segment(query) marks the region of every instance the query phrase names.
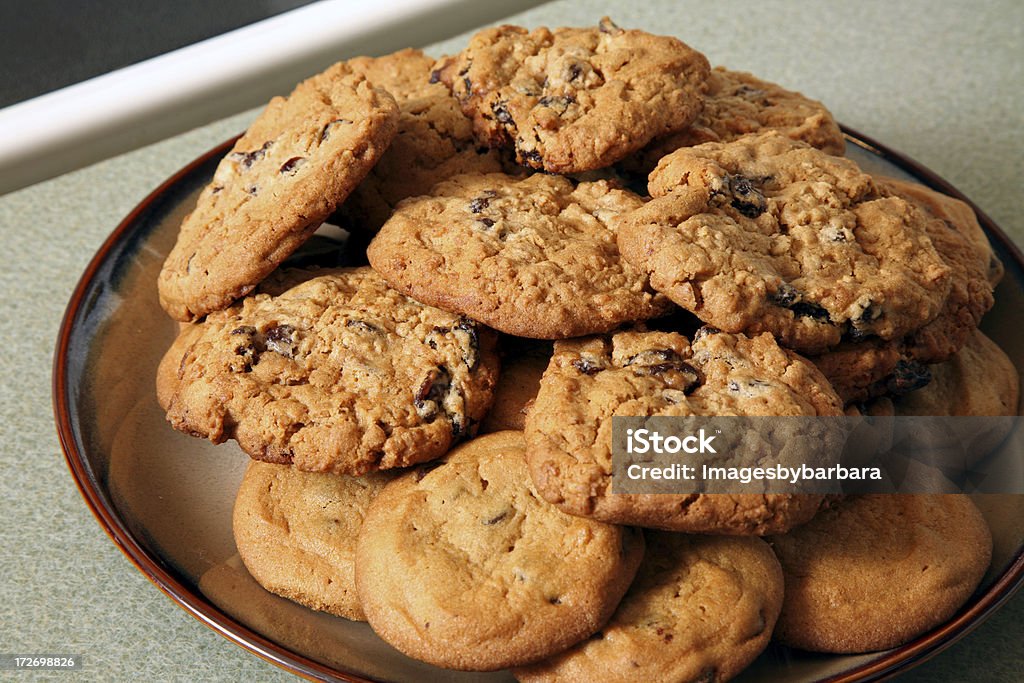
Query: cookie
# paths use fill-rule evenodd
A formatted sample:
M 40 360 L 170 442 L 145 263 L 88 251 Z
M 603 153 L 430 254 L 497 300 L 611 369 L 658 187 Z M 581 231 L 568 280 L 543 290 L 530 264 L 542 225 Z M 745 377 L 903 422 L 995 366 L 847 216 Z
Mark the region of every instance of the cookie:
M 675 38 L 621 29 L 606 18 L 595 28 L 526 29 L 507 25 L 478 32 L 458 56 L 440 61 L 435 76 L 449 87 L 473 122 L 476 137 L 488 146 L 514 148 L 518 163 L 553 173 L 575 173 L 608 166 L 646 145 L 653 137 L 677 131 L 689 125 L 700 112 L 709 66 L 704 56 Z
M 1004 274 L 1003 264 L 995 253 L 989 240 L 980 224 L 973 208 L 964 201 L 939 192 L 919 183 L 886 177 L 881 179 L 891 190 L 922 207 L 931 215 L 944 221 L 953 228 L 959 231 L 973 244 L 979 260 L 985 264 L 990 284 L 994 287 L 1000 282 Z
M 210 184 L 200 194 L 196 208 L 184 219 L 176 243 L 164 263 L 158 282 L 161 305 L 173 318 L 187 322 L 223 308 L 244 295 L 311 236 L 320 224 L 364 177 L 396 134 L 399 110 L 392 96 L 373 86 L 343 62 L 299 84 L 288 98 L 275 97 L 220 163 Z
M 729 680 L 747 666 L 768 644 L 783 598 L 783 573 L 769 546 L 761 539 L 686 535 L 666 532 L 646 532 L 647 551 L 636 578 L 609 622 L 589 639 L 548 660 L 512 671 L 521 683 L 616 681 L 659 681 L 664 683 L 715 682 Z
M 399 201 L 407 197 L 425 195 L 438 182 L 462 173 L 486 173 L 503 171 L 502 160 L 497 151 L 478 146 L 473 136 L 472 123 L 462 112 L 458 102 L 444 85 L 429 78 L 435 61 L 418 50 L 407 49 L 379 58 L 360 57 L 347 61 L 352 70 L 363 75 L 376 86 L 386 89 L 396 100 L 400 111 L 397 133 L 390 146 L 370 172 L 340 207 L 336 215 L 341 225 L 356 231 L 376 231 L 387 219 Z
M 832 156 L 772 131 L 724 143 L 711 143 L 680 149 L 663 159 L 650 177 L 649 189 L 654 199 L 620 219 L 619 245 L 623 258 L 651 274 L 651 286 L 713 326 L 729 332 L 771 332 L 785 345 L 805 353 L 819 353 L 847 338 L 860 339 L 873 335 L 885 340 L 900 339 L 938 316 L 950 288 L 950 269 L 931 243 L 924 225 L 930 220 L 921 210 L 901 198 L 884 195 L 872 178 L 847 159 Z
M 813 517 L 823 497 L 816 495 L 767 494 L 613 494 L 612 489 L 612 416 L 763 415 L 842 416 L 842 403 L 813 364 L 778 346 L 768 333 L 752 338 L 702 329 L 690 344 L 684 336 L 668 332 L 621 332 L 609 337 L 596 337 L 556 342 L 555 352 L 526 421 L 527 455 L 533 480 L 541 496 L 567 512 L 610 522 L 696 533 L 757 534 L 776 533 Z
M 365 512 L 376 495 L 394 475 L 383 473 L 372 473 L 364 477 L 302 472 L 287 466 L 251 461 L 238 491 L 233 512 L 233 533 L 240 556 L 251 575 L 267 590 L 305 606 L 352 620 L 365 621 L 355 590 L 355 543 Z
M 497 374 L 494 333 L 472 321 L 413 301 L 389 288 L 370 268 L 326 270 L 277 296 L 256 294 L 225 310 L 208 315 L 184 352 L 175 344 L 163 362 L 177 368 L 172 385 L 157 388 L 166 399 L 168 420 L 176 429 L 219 443 L 232 438 L 254 459 L 291 464 L 303 471 L 356 474 L 414 464 L 438 457 L 460 439 L 473 432 L 489 406 Z
M 954 222 L 942 218 L 931 208 L 933 204 L 942 205 L 940 198 L 932 202 L 926 201 L 933 193 L 922 186 L 880 178 L 879 183 L 883 189 L 920 207 L 930 219 L 925 224 L 926 233 L 937 251 L 950 270 L 950 289 L 939 315 L 923 327 L 910 333 L 905 341 L 907 355 L 920 362 L 937 363 L 944 361 L 956 354 L 994 303 L 993 288 L 990 279 L 993 275 L 991 255 L 982 255 L 977 243 L 968 238 L 969 233 Z
M 493 670 L 543 659 L 593 634 L 607 621 L 633 578 L 644 552 L 640 532 L 567 515 L 541 500 L 529 484 L 522 433 L 507 431 L 479 437 L 452 451 L 440 466 L 418 468 L 386 486 L 370 507 L 359 536 L 356 554 L 356 581 L 363 608 L 374 631 L 403 653 L 438 666 L 463 670 Z
M 841 130 L 831 114 L 824 105 L 801 94 L 760 79 L 748 73 L 717 67 L 710 74 L 702 112 L 690 126 L 674 134 L 655 139 L 639 153 L 623 161 L 634 171 L 647 175 L 656 167 L 659 160 L 679 148 L 710 142 L 723 142 L 734 140 L 747 134 L 774 129 L 790 138 L 808 143 L 828 154 L 842 156 L 845 151 L 845 140 Z
M 506 336 L 500 342 L 501 360 L 501 374 L 494 392 L 494 401 L 487 415 L 481 423 L 479 433 L 486 433 L 509 430 L 522 431 L 525 427 L 526 412 L 538 393 L 541 378 L 549 363 L 552 353 L 552 345 L 548 342 L 542 342 Z
M 920 390 L 911 392 L 894 400 L 895 414 L 902 415 L 947 416 L 1017 416 L 1020 393 L 1019 373 L 1011 360 L 998 345 L 978 330 L 974 330 L 965 345 L 953 358 L 943 363 L 931 366 L 932 381 Z
M 521 179 L 499 174 L 459 176 L 436 186 L 431 195 L 404 201 L 368 246 L 369 262 L 391 286 L 419 301 L 468 316 L 503 332 L 521 337 L 556 339 L 607 331 L 627 322 L 649 318 L 666 312 L 671 304 L 667 299 L 650 290 L 640 269 L 621 261 L 611 220 L 641 206 L 643 200 L 628 191 L 616 189 L 604 181 L 574 183 L 563 177 L 540 174 Z
M 770 540 L 785 572 L 785 595 L 781 614 L 775 628 L 775 640 L 792 647 L 819 652 L 858 653 L 888 649 L 905 643 L 948 620 L 971 595 L 988 569 L 992 548 L 992 537 L 983 516 L 966 495 L 901 495 L 881 494 L 846 498 L 802 527 Z
M 882 396 L 894 397 L 918 390 L 928 385 L 932 378 L 931 366 L 911 358 L 903 340 L 886 342 L 876 338 L 857 342 L 845 341 L 822 354 L 808 357 L 829 381 L 844 403 L 848 405 Z

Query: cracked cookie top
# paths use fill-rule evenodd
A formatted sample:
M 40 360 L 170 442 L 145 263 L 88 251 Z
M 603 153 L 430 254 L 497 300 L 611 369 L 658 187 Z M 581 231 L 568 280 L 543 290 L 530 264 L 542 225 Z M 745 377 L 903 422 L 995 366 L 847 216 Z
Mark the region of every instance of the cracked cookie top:
M 257 294 L 186 329 L 187 343 L 174 345 L 160 368 L 177 368 L 176 372 L 161 371 L 158 393 L 174 428 L 219 443 L 232 438 L 254 459 L 293 464 L 299 470 L 354 474 L 409 465 L 434 459 L 463 437 L 472 434 L 490 404 L 497 375 L 496 334 L 469 319 L 420 304 L 389 288 L 370 268 L 328 270 L 276 296 Z
M 531 476 L 544 498 L 568 512 L 607 521 L 696 533 L 763 534 L 806 521 L 815 513 L 823 497 L 814 495 L 611 494 L 613 416 L 692 416 L 751 415 L 842 416 L 842 402 L 812 363 L 778 346 L 768 333 L 753 338 L 701 328 L 691 343 L 678 333 L 634 331 L 556 342 L 554 355 L 542 379 L 539 393 L 526 418 L 526 435 Z
M 652 286 L 709 324 L 729 332 L 771 332 L 784 344 L 805 353 L 821 352 L 847 338 L 855 341 L 871 337 L 898 339 L 932 321 L 941 311 L 951 287 L 951 270 L 931 242 L 926 227 L 929 217 L 918 207 L 887 192 L 850 160 L 829 155 L 772 131 L 726 143 L 708 143 L 678 150 L 663 159 L 651 175 L 649 188 L 654 199 L 621 219 L 618 243 L 625 259 L 650 273 Z
M 368 255 L 371 265 L 395 288 L 420 301 L 469 316 L 503 332 L 524 337 L 556 339 L 607 331 L 625 322 L 646 319 L 665 313 L 671 305 L 666 298 L 650 290 L 642 271 L 620 259 L 612 222 L 615 217 L 640 207 L 643 200 L 628 191 L 615 189 L 605 181 L 575 183 L 563 177 L 536 174 L 521 180 L 501 174 L 459 176 L 436 186 L 431 195 L 404 201 L 370 244 Z
M 606 18 L 595 28 L 526 29 L 507 25 L 478 32 L 458 56 L 440 61 L 436 73 L 462 104 L 464 112 L 472 118 L 477 138 L 491 146 L 513 148 L 520 164 L 556 173 L 571 173 L 591 170 L 612 164 L 657 137 L 689 126 L 700 111 L 703 91 L 710 68 L 705 56 L 675 38 L 621 29 Z
M 568 515 L 542 501 L 528 480 L 522 432 L 508 431 L 484 435 L 458 447 L 440 462 L 419 467 L 384 487 L 366 514 L 356 549 L 356 586 L 370 625 L 383 639 L 406 654 L 442 667 L 466 670 L 494 670 L 545 658 L 591 635 L 606 622 L 633 579 L 644 552 L 640 531 Z
M 275 97 L 220 163 L 210 184 L 201 192 L 196 208 L 183 220 L 176 243 L 165 262 L 158 281 L 160 300 L 165 310 L 176 320 L 189 321 L 225 307 L 251 290 L 314 233 L 374 165 L 396 133 L 399 109 L 391 95 L 377 88 L 343 62 L 299 84 L 287 98 Z

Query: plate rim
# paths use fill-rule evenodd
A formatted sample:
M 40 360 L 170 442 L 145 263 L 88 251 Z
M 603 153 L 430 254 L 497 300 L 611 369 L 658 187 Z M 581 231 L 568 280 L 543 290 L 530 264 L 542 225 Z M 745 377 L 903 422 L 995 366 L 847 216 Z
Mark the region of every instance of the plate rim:
M 76 438 L 68 377 L 68 352 L 77 321 L 97 274 L 124 239 L 133 231 L 140 216 L 166 193 L 201 166 L 225 154 L 241 135 L 232 137 L 194 159 L 164 181 L 136 205 L 101 244 L 76 284 L 61 320 L 52 362 L 51 399 L 57 433 L 65 461 L 80 493 L 97 522 L 130 562 L 173 603 L 219 635 L 270 663 L 310 680 L 339 680 L 351 683 L 375 683 L 370 679 L 323 664 L 263 636 L 224 611 L 198 590 L 185 583 L 178 573 L 145 548 L 125 524 L 90 469 Z M 937 628 L 864 664 L 821 680 L 830 683 L 856 683 L 886 679 L 932 658 L 973 631 L 1024 586 L 1024 545 L 993 584 L 974 603 Z M 966 202 L 974 211 L 987 236 L 992 239 L 1024 270 L 1024 252 L 994 221 L 969 198 L 943 178 L 915 160 L 847 126 L 839 124 L 846 141 L 893 164 L 931 188 Z

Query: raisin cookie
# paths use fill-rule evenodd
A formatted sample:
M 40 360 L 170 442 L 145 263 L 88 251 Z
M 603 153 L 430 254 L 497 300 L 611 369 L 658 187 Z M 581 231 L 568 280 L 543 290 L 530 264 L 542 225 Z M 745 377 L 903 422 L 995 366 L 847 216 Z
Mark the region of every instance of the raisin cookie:
M 631 170 L 647 175 L 654 169 L 660 159 L 679 148 L 710 142 L 723 142 L 733 140 L 744 135 L 771 129 L 776 130 L 790 138 L 805 142 L 829 154 L 842 156 L 845 150 L 845 140 L 841 130 L 831 114 L 824 105 L 801 94 L 762 80 L 748 73 L 717 67 L 709 75 L 703 110 L 693 124 L 679 132 L 653 140 L 642 152 L 623 161 Z
M 607 331 L 627 322 L 649 318 L 667 312 L 671 302 L 649 289 L 642 271 L 620 259 L 614 230 L 609 225 L 614 218 L 642 206 L 640 197 L 602 181 L 574 183 L 566 178 L 539 173 L 520 180 L 503 174 L 461 175 L 436 186 L 431 195 L 404 201 L 370 244 L 368 251 L 369 263 L 395 288 L 422 302 L 466 315 L 503 332 L 523 337 L 556 339 Z
M 463 670 L 493 670 L 543 659 L 593 634 L 608 620 L 633 578 L 644 552 L 640 531 L 565 515 L 539 498 L 530 485 L 523 453 L 522 433 L 509 431 L 481 436 L 453 450 L 439 466 L 422 466 L 387 485 L 370 506 L 359 536 L 356 554 L 356 581 L 363 608 L 373 629 L 386 641 L 407 655 L 442 667 Z
M 616 494 L 612 492 L 612 416 L 773 415 L 842 416 L 842 402 L 814 366 L 790 351 L 780 348 L 768 333 L 752 338 L 702 328 L 690 344 L 684 336 L 668 332 L 621 332 L 609 337 L 596 337 L 556 342 L 554 354 L 526 420 L 527 455 L 534 484 L 544 498 L 569 513 L 611 522 L 689 532 L 745 535 L 775 533 L 812 518 L 823 498 L 818 495 L 772 494 Z
M 478 32 L 458 56 L 440 61 L 435 76 L 450 88 L 472 120 L 478 140 L 490 146 L 514 148 L 518 163 L 553 173 L 575 173 L 608 166 L 647 144 L 654 137 L 682 129 L 692 122 L 702 107 L 702 94 L 710 68 L 705 57 L 675 38 L 621 29 L 606 18 L 595 28 L 526 29 L 507 25 Z
M 304 471 L 358 474 L 419 463 L 441 456 L 455 442 L 474 430 L 490 404 L 497 373 L 494 333 L 468 319 L 417 303 L 389 288 L 370 268 L 326 270 L 277 296 L 256 294 L 225 310 L 211 314 L 189 334 L 192 342 L 183 350 L 176 344 L 163 362 L 178 369 L 169 380 L 166 372 L 157 393 L 164 397 L 168 420 L 176 429 L 220 443 L 232 437 L 254 459 L 293 464 Z
M 303 472 L 287 466 L 251 461 L 238 491 L 233 512 L 233 533 L 240 556 L 251 575 L 267 590 L 313 609 L 327 612 L 352 620 L 365 621 L 355 588 L 355 543 L 364 515 L 374 497 L 394 475 L 387 473 L 372 473 L 362 477 Z
M 498 152 L 476 145 L 471 122 L 462 112 L 458 102 L 444 85 L 430 79 L 433 59 L 414 49 L 406 49 L 380 58 L 361 57 L 347 61 L 354 72 L 363 74 L 376 86 L 384 88 L 396 99 L 400 112 L 397 133 L 390 146 L 370 172 L 340 207 L 337 216 L 341 225 L 356 231 L 376 231 L 386 220 L 401 199 L 427 194 L 434 184 L 457 174 L 500 172 L 504 166 Z
M 821 513 L 808 524 L 770 540 L 786 575 L 783 608 L 775 629 L 775 640 L 793 647 L 819 652 L 856 653 L 883 650 L 901 645 L 949 619 L 971 595 L 989 567 L 993 540 L 982 514 L 966 495 L 899 495 L 884 494 L 849 497 Z
M 784 597 L 782 571 L 769 546 L 761 539 L 686 535 L 667 532 L 646 532 L 647 550 L 635 580 L 607 625 L 589 639 L 543 662 L 512 671 L 521 683 L 615 682 L 656 681 L 665 683 L 718 682 L 729 680 L 740 672 L 767 646 Z
M 390 94 L 373 86 L 343 62 L 299 84 L 288 98 L 275 97 L 220 163 L 211 182 L 200 194 L 196 208 L 184 219 L 176 243 L 165 262 L 158 281 L 161 304 L 172 317 L 186 322 L 223 308 L 252 289 L 314 233 L 374 165 L 397 132 L 398 108 Z
M 950 289 L 950 269 L 930 241 L 925 225 L 929 216 L 903 199 L 886 195 L 869 176 L 847 159 L 831 156 L 772 130 L 726 143 L 709 143 L 679 150 L 664 158 L 650 177 L 649 189 L 654 199 L 621 219 L 618 239 L 623 258 L 651 274 L 651 285 L 709 324 L 729 332 L 772 332 L 783 344 L 806 353 L 823 352 L 846 336 L 856 339 L 874 336 L 887 340 L 900 339 L 938 316 Z

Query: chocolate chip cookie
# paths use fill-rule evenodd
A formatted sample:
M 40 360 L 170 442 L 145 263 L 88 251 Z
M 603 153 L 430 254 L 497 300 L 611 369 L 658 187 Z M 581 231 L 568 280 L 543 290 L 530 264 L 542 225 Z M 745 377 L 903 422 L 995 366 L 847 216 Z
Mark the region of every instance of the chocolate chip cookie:
M 355 588 L 355 543 L 365 512 L 374 497 L 394 475 L 387 473 L 372 473 L 362 477 L 303 472 L 287 466 L 251 461 L 238 491 L 233 512 L 233 533 L 240 556 L 251 575 L 267 590 L 316 610 L 324 611 L 352 620 L 365 621 Z
M 422 466 L 387 485 L 370 506 L 357 542 L 356 573 L 358 592 L 370 624 L 384 640 L 408 655 L 442 667 L 465 670 L 493 670 L 536 661 L 560 651 L 596 632 L 608 619 L 633 579 L 644 552 L 640 532 L 567 515 L 542 501 L 530 485 L 521 433 L 508 431 L 481 436 L 453 450 L 439 466 Z
M 749 73 L 717 67 L 710 74 L 702 112 L 690 126 L 674 134 L 655 139 L 639 153 L 624 160 L 632 171 L 647 175 L 656 167 L 659 160 L 679 148 L 710 142 L 723 142 L 766 130 L 776 130 L 790 138 L 805 142 L 829 154 L 842 155 L 845 150 L 845 139 L 836 121 L 824 105 L 799 93 L 760 79 Z
M 441 61 L 435 74 L 461 102 L 464 112 L 472 118 L 477 139 L 490 146 L 514 148 L 518 163 L 553 173 L 571 173 L 591 170 L 612 164 L 639 149 L 656 136 L 679 130 L 690 124 L 700 111 L 709 65 L 705 57 L 675 38 L 621 29 L 606 18 L 595 28 L 526 29 L 507 25 L 478 32 L 458 56 Z
M 729 332 L 771 332 L 786 346 L 808 353 L 821 352 L 847 338 L 900 339 L 938 316 L 950 289 L 950 269 L 928 238 L 925 213 L 902 198 L 887 196 L 872 178 L 847 159 L 831 156 L 772 130 L 726 143 L 711 143 L 680 149 L 663 159 L 650 177 L 651 202 L 620 219 L 619 244 L 623 258 L 651 274 L 651 285 L 708 323 Z
M 275 97 L 220 163 L 211 182 L 200 194 L 196 208 L 184 219 L 176 243 L 165 262 L 158 281 L 161 304 L 173 318 L 187 322 L 223 308 L 244 295 L 311 236 L 320 224 L 367 174 L 396 134 L 399 110 L 392 96 L 372 85 L 343 62 L 299 84 L 287 98 Z
M 611 522 L 697 533 L 772 534 L 804 522 L 814 515 L 823 497 L 815 495 L 623 494 L 612 493 L 612 419 L 613 415 L 668 416 L 707 415 L 779 415 L 842 416 L 842 404 L 823 376 L 808 361 L 778 346 L 768 333 L 751 338 L 702 328 L 691 343 L 681 335 L 669 332 L 622 331 L 610 337 L 594 337 L 556 342 L 554 356 L 541 381 L 540 391 L 526 418 L 527 455 L 532 477 L 541 496 L 569 513 Z
M 410 465 L 438 457 L 460 439 L 472 433 L 489 406 L 497 374 L 494 333 L 468 319 L 414 302 L 388 287 L 370 268 L 326 270 L 277 296 L 256 294 L 225 310 L 211 314 L 189 334 L 192 342 L 183 350 L 176 344 L 163 362 L 177 371 L 157 391 L 165 399 L 168 419 L 176 429 L 220 443 L 233 438 L 254 459 L 294 464 L 299 470 L 355 474 Z
M 783 600 L 783 575 L 780 567 L 769 546 L 760 539 L 688 535 L 665 532 L 644 532 L 648 548 L 635 580 L 611 619 L 598 633 L 568 650 L 537 664 L 512 671 L 521 683 L 602 681 L 607 682 L 659 681 L 665 683 L 716 682 L 729 680 L 741 671 L 767 646 Z
M 992 537 L 983 516 L 966 495 L 898 495 L 885 494 L 848 497 L 807 524 L 784 535 L 770 538 L 785 573 L 785 595 L 781 614 L 775 628 L 775 640 L 793 647 L 819 652 L 858 653 L 888 649 L 907 642 L 949 619 L 974 591 L 988 567 L 992 549 Z
M 462 112 L 458 102 L 443 84 L 430 79 L 433 59 L 414 49 L 407 49 L 378 58 L 361 57 L 347 61 L 352 70 L 363 75 L 376 86 L 384 88 L 396 99 L 400 111 L 397 132 L 390 146 L 370 172 L 340 207 L 336 216 L 342 225 L 356 231 L 375 231 L 387 220 L 397 203 L 406 197 L 424 195 L 438 182 L 458 174 L 500 172 L 503 165 L 499 153 L 477 144 L 473 136 L 472 123 Z
M 574 183 L 567 178 L 538 173 L 522 180 L 501 174 L 459 176 L 435 186 L 430 196 L 414 198 L 402 203 L 367 249 L 370 263 L 391 286 L 422 302 L 466 315 L 503 332 L 524 337 L 554 339 L 607 331 L 627 322 L 649 318 L 666 312 L 671 304 L 666 298 L 650 290 L 641 269 L 621 260 L 611 223 L 615 217 L 641 207 L 643 200 L 630 192 L 613 188 L 605 181 Z

